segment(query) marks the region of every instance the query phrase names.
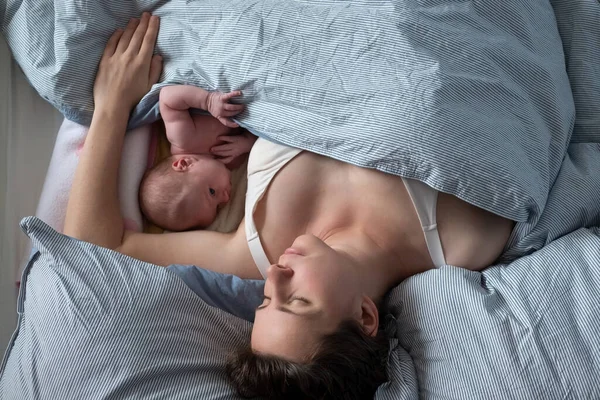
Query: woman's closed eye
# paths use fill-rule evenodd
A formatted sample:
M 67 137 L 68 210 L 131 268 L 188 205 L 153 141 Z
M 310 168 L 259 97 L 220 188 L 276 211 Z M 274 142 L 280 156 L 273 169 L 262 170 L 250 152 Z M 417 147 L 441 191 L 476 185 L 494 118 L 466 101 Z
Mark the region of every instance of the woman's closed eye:
M 295 301 L 303 303 L 308 305 L 310 302 L 309 300 L 303 297 L 295 296 L 290 299 L 290 303 Z
M 290 298 L 289 299 L 285 304 L 300 303 L 308 305 L 312 304 L 311 303 L 307 298 L 299 296 L 294 296 Z M 263 300 L 262 304 L 256 309 L 262 309 L 264 308 L 269 304 L 265 302 L 267 301 L 265 300 L 269 300 L 270 303 L 271 298 L 267 296 L 263 296 Z

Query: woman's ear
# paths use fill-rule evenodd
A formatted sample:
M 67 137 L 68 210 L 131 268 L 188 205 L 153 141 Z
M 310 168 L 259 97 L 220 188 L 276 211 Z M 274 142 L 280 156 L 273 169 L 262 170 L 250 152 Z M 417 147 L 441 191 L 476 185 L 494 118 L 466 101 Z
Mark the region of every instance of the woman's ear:
M 379 327 L 379 314 L 377 306 L 371 298 L 363 294 L 363 298 L 361 304 L 361 314 L 359 322 L 363 329 L 364 333 L 374 338 L 377 335 Z

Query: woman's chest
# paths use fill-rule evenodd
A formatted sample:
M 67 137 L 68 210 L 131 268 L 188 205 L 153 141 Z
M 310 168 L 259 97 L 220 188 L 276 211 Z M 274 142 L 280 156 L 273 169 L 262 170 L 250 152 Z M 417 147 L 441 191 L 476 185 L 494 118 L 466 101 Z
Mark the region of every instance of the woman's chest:
M 296 237 L 304 233 L 313 218 L 316 206 L 322 201 L 323 194 L 320 188 L 321 172 L 307 161 L 310 157 L 309 153 L 300 153 L 276 173 L 269 183 L 262 196 L 255 205 L 252 217 L 262 242 L 265 253 L 271 262 L 276 262 L 278 258 L 292 243 Z
M 331 232 L 347 229 L 371 229 L 387 233 L 389 237 L 400 236 L 400 230 L 406 226 L 406 213 L 411 217 L 414 212 L 412 207 L 405 208 L 406 202 L 411 205 L 405 189 L 400 178 L 392 177 L 370 170 L 363 169 L 310 153 L 304 152 L 291 161 L 275 175 L 263 196 L 254 209 L 253 218 L 267 257 L 271 263 L 276 262 L 279 257 L 293 242 L 298 236 L 309 233 L 323 238 Z

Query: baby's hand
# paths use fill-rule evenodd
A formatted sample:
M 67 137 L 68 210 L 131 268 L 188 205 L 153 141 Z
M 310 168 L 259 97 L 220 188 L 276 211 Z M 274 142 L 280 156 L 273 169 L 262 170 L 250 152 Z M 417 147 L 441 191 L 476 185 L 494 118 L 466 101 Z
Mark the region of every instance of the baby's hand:
M 236 157 L 249 152 L 256 140 L 256 136 L 244 132 L 244 134 L 232 136 L 222 136 L 218 139 L 227 143 L 220 144 L 211 148 L 211 153 L 216 156 L 226 165 L 232 162 Z
M 230 120 L 229 118 L 238 114 L 246 107 L 242 104 L 230 104 L 229 101 L 234 97 L 242 96 L 242 91 L 235 91 L 228 93 L 217 92 L 216 92 L 211 92 L 208 98 L 208 105 L 207 110 L 224 125 L 228 127 L 235 128 L 239 126 L 238 124 Z

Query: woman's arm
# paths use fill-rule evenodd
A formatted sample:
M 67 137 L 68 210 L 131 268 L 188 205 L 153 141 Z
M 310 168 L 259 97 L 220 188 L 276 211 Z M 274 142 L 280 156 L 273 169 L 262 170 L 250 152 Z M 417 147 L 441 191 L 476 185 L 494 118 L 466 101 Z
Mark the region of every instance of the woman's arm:
M 161 265 L 176 263 L 200 265 L 218 272 L 234 274 L 243 277 L 260 279 L 260 274 L 255 266 L 245 241 L 245 232 L 243 223 L 235 234 L 223 234 L 205 231 L 152 235 L 124 231 L 117 190 L 118 170 L 128 118 L 131 110 L 159 79 L 161 68 L 161 58 L 153 55 L 159 23 L 157 18 L 144 14 L 140 21 L 132 20 L 124 31 L 118 30 L 109 41 L 100 63 L 94 89 L 95 111 L 76 172 L 68 203 L 64 234 L 112 249 L 145 261 Z
M 164 266 L 172 264 L 194 265 L 222 273 L 232 274 L 245 279 L 263 279 L 252 258 L 246 240 L 245 227 L 243 221 L 236 233 L 226 234 L 208 231 L 195 231 L 159 234 L 146 234 L 127 231 L 124 236 L 123 244 L 115 250 L 130 256 L 151 263 Z
M 102 56 L 94 86 L 94 96 L 95 108 L 93 118 L 73 181 L 66 214 L 64 233 L 73 237 L 113 249 L 121 244 L 123 236 L 123 221 L 118 200 L 117 186 L 118 170 L 128 118 L 131 110 L 159 79 L 162 63 L 160 56 L 153 56 L 159 25 L 158 18 L 145 13 L 140 20 L 132 19 L 125 30 L 117 30 L 110 39 Z

